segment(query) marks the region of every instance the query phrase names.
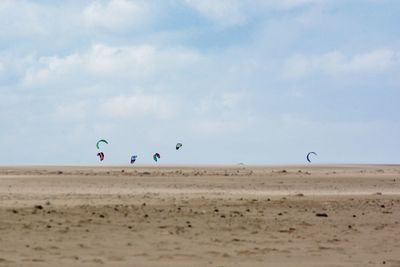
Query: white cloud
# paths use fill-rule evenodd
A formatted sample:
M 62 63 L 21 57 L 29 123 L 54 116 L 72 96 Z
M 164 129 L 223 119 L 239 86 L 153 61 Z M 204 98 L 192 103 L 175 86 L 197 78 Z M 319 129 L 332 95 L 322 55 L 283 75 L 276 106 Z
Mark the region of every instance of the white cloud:
M 227 92 L 222 94 L 222 106 L 229 109 L 233 109 L 237 107 L 241 100 L 242 96 L 243 95 L 237 92 Z
M 336 74 L 345 73 L 379 72 L 380 72 L 400 63 L 400 53 L 397 51 L 389 49 L 378 49 L 366 53 L 354 55 L 353 57 L 347 57 L 343 54 L 341 52 L 335 51 L 320 55 L 312 56 L 297 55 L 289 59 L 286 63 L 284 67 L 283 73 L 285 77 L 296 78 L 304 77 L 305 76 L 316 73 L 323 73 L 332 75 Z
M 111 47 L 103 45 L 94 45 L 87 55 L 83 55 L 86 66 L 91 72 L 99 74 L 116 73 L 123 73 L 127 71 L 134 73 L 144 73 L 149 71 L 154 68 L 155 54 L 155 48 L 150 46 L 115 47 Z
M 46 32 L 45 26 L 41 22 L 42 17 L 45 16 L 45 11 L 44 13 L 38 4 L 22 1 L 2 0 L 4 1 L 0 1 L 0 36 L 12 37 L 19 36 L 35 36 L 40 35 Z
M 382 50 L 377 50 L 364 54 L 357 55 L 347 62 L 342 66 L 342 71 L 383 71 L 388 68 L 395 64 L 399 63 L 400 57 L 400 52 L 388 49 L 380 49 Z
M 221 115 L 222 114 L 234 112 L 236 111 L 243 112 L 243 110 L 239 110 L 239 108 L 244 108 L 240 106 L 242 105 L 241 101 L 244 97 L 243 93 L 230 91 L 226 91 L 218 94 L 217 93 L 213 93 L 205 97 L 199 101 L 198 105 L 194 107 L 195 114 L 202 115 L 209 114 L 213 114 L 217 113 Z
M 82 64 L 82 59 L 77 54 L 73 54 L 65 57 L 56 57 L 58 56 L 50 57 L 41 57 L 37 60 L 36 64 L 32 62 L 32 66 L 27 69 L 23 79 L 23 84 L 28 85 L 38 84 L 42 84 L 47 82 L 58 77 L 72 74 L 70 73 L 78 71 L 77 67 Z
M 29 38 L 23 42 L 29 42 L 29 48 L 36 51 L 43 47 L 53 49 L 59 45 L 64 45 L 70 41 L 76 43 L 75 39 L 77 36 L 82 37 L 82 22 L 80 13 L 82 9 L 83 1 L 67 1 L 61 3 L 57 1 L 41 1 L 19 0 L 2 0 L 0 3 L 0 36 L 6 40 L 8 38 Z M 41 43 L 39 48 L 37 43 Z M 13 43 L 12 47 L 17 44 Z M 4 40 L 0 39 L 0 43 Z
M 244 7 L 243 5 L 244 1 L 236 0 L 220 0 L 216 1 L 212 0 L 185 0 L 186 4 L 192 8 L 196 10 L 201 14 L 207 18 L 223 26 L 232 26 L 244 24 L 246 23 L 246 17 Z
M 245 130 L 249 129 L 254 122 L 251 118 L 244 118 L 231 117 L 229 118 L 202 118 L 194 120 L 188 125 L 191 130 L 196 133 L 202 135 L 209 135 L 214 137 L 219 136 L 223 136 L 230 135 L 241 132 Z
M 26 69 L 33 65 L 35 63 L 36 57 L 32 55 L 21 55 L 13 51 L 5 50 L 2 51 L 0 51 L 0 74 L 2 70 L 3 72 L 5 77 L 14 77 L 24 75 Z
M 88 51 L 80 54 L 73 54 L 62 57 L 42 57 L 38 58 L 36 64 L 27 69 L 23 81 L 25 86 L 55 82 L 62 82 L 63 78 L 69 81 L 80 78 L 85 74 L 85 80 L 91 77 L 99 77 L 103 80 L 107 78 L 125 77 L 132 80 L 152 78 L 155 75 L 159 75 L 158 78 L 163 75 L 167 75 L 201 60 L 202 56 L 195 51 L 186 48 L 180 47 L 173 49 L 161 49 L 150 45 L 130 46 L 109 46 L 101 44 L 97 44 L 92 46 Z
M 139 117 L 144 116 L 149 116 L 162 119 L 170 117 L 174 114 L 174 107 L 175 105 L 165 98 L 157 95 L 126 95 L 128 96 L 119 95 L 106 100 L 106 101 L 99 106 L 102 114 L 110 117 L 119 118 Z
M 238 133 L 251 127 L 249 126 L 254 123 L 254 117 L 251 111 L 251 107 L 246 105 L 244 98 L 246 98 L 246 94 L 238 91 L 227 91 L 219 93 L 213 93 L 203 98 L 199 101 L 198 105 L 194 107 L 194 113 L 189 126 L 194 132 L 209 135 L 221 135 Z
M 265 1 L 266 4 L 276 8 L 285 9 L 289 9 L 298 7 L 306 5 L 314 5 L 330 1 L 328 0 L 269 0 Z
M 314 6 L 321 3 L 327 2 L 329 0 L 185 0 L 186 4 L 198 12 L 203 16 L 213 22 L 223 27 L 227 27 L 244 25 L 256 15 L 264 13 L 268 11 L 275 10 L 283 11 L 304 6 Z
M 69 103 L 64 103 L 57 105 L 53 114 L 54 119 L 65 122 L 66 121 L 81 121 L 87 118 L 88 114 L 91 109 L 91 104 L 86 101 L 77 101 L 79 102 Z
M 110 29 L 120 29 L 122 28 L 140 26 L 145 21 L 149 14 L 145 2 L 136 2 L 124 0 L 111 0 L 104 2 L 96 1 L 87 6 L 83 12 L 83 19 L 86 24 L 90 26 L 98 26 Z

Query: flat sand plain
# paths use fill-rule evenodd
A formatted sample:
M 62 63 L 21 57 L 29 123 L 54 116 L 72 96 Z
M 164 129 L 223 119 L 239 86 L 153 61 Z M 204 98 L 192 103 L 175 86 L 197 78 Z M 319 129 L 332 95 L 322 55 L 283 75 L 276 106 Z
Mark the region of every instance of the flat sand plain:
M 70 166 L 0 167 L 0 266 L 186 266 L 376 266 L 400 266 L 400 165 L 356 165 L 204 166 L 135 166 L 102 167 Z

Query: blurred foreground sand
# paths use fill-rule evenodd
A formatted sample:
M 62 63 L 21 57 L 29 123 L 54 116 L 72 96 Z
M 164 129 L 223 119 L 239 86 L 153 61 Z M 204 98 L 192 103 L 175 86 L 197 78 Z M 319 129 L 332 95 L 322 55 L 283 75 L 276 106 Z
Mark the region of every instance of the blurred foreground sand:
M 235 166 L 181 166 L 55 167 L 0 167 L 0 266 L 223 266 L 400 266 L 400 165 L 336 165 L 252 166 L 239 165 Z

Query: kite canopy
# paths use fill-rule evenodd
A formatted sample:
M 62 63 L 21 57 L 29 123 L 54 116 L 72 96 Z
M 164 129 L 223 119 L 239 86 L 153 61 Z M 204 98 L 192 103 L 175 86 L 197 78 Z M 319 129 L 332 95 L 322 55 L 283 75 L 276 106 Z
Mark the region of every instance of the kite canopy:
M 181 149 L 179 148 L 182 147 L 182 143 L 177 143 L 176 146 L 176 150 L 177 150 Z
M 159 153 L 155 153 L 153 156 L 153 159 L 156 163 L 158 160 L 159 158 L 160 160 L 160 154 Z
M 309 152 L 306 157 L 308 162 L 312 163 L 311 162 L 311 161 L 309 157 L 312 153 L 313 154 L 317 156 L 317 153 L 313 152 Z
M 99 140 L 96 144 L 97 149 L 101 149 L 99 147 L 99 144 L 103 142 L 103 143 L 108 144 L 108 142 L 104 139 L 100 139 L 102 140 Z
M 132 164 L 136 161 L 137 157 L 137 155 L 133 155 L 132 157 L 131 155 L 131 159 L 130 163 Z
M 101 162 L 102 161 L 104 160 L 104 153 L 103 152 L 99 152 L 98 154 L 97 152 L 97 156 L 99 156 Z

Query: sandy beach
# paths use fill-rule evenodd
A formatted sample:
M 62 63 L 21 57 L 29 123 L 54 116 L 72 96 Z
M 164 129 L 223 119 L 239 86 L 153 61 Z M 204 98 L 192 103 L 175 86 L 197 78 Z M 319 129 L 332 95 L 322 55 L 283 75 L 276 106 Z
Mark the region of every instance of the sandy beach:
M 241 165 L 223 166 L 134 166 L 93 167 L 87 166 L 0 166 L 0 266 L 227 266 L 400 266 L 400 165 L 296 165 L 254 166 Z

